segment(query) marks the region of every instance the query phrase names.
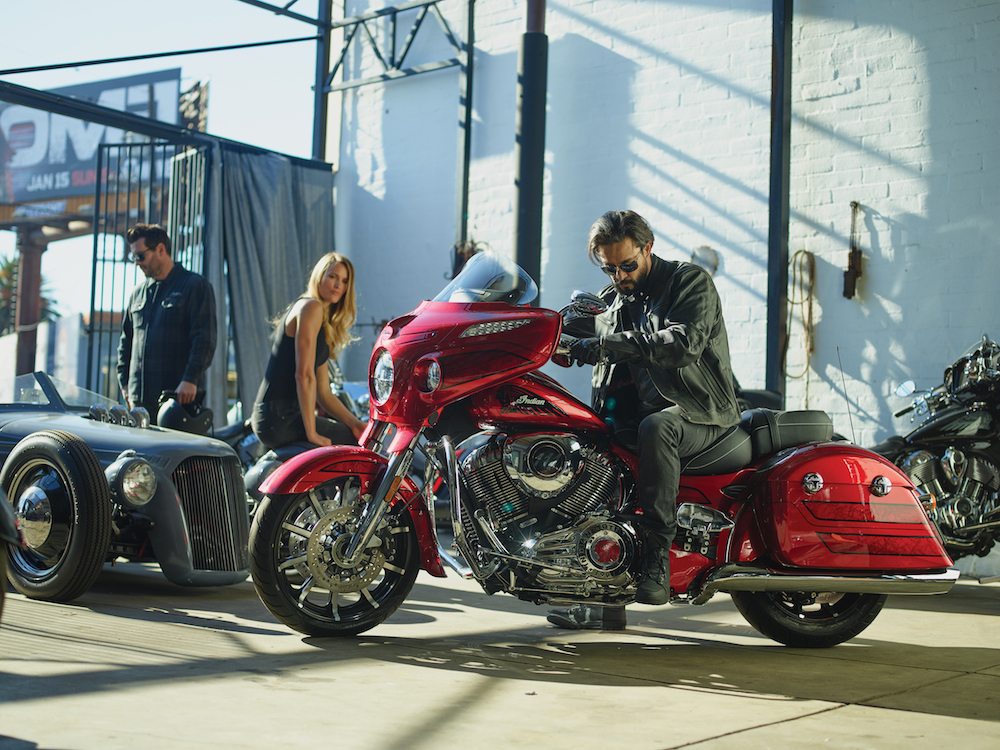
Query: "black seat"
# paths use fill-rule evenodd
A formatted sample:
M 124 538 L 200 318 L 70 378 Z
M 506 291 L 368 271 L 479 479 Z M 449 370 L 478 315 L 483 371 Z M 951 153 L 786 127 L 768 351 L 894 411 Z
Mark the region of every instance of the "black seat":
M 743 412 L 741 423 L 731 428 L 717 441 L 700 453 L 681 459 L 681 470 L 683 474 L 701 476 L 733 473 L 749 465 L 753 461 L 786 448 L 812 442 L 829 441 L 833 435 L 832 419 L 826 413 L 818 410 L 780 411 L 765 409 L 754 409 Z

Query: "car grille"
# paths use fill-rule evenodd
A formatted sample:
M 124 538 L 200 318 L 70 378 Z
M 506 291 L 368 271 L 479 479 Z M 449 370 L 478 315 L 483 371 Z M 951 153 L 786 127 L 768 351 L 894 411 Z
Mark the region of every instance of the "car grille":
M 191 548 L 194 570 L 239 571 L 249 568 L 248 538 L 249 534 L 249 516 L 245 490 L 238 457 L 233 456 L 220 458 L 192 457 L 184 460 L 173 472 L 172 478 L 180 497 Z

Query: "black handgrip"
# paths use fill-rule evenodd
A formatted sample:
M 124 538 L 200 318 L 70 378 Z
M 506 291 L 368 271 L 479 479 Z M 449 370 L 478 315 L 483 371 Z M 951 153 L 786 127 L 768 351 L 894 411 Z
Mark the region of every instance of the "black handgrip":
M 911 405 L 899 411 L 894 414 L 895 417 L 899 417 L 904 415 L 912 411 L 913 411 L 914 407 L 911 403 Z

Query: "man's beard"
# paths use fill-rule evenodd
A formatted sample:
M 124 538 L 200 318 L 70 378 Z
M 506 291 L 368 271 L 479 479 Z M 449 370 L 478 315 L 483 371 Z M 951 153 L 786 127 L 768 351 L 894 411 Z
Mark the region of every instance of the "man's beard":
M 641 291 L 648 275 L 648 269 L 641 275 L 643 276 L 634 279 L 630 278 L 625 280 L 630 286 L 624 289 L 620 282 L 614 282 L 615 288 L 619 295 L 625 297 L 629 297 L 634 296 L 637 292 Z

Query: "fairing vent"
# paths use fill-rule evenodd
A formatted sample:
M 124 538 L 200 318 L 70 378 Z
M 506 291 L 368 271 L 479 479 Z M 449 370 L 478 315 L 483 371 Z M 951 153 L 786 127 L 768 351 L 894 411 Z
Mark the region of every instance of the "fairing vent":
M 249 568 L 248 538 L 249 534 L 249 514 L 239 460 L 233 456 L 220 458 L 192 457 L 184 460 L 173 473 L 172 478 L 180 497 L 191 548 L 194 570 L 239 571 Z

